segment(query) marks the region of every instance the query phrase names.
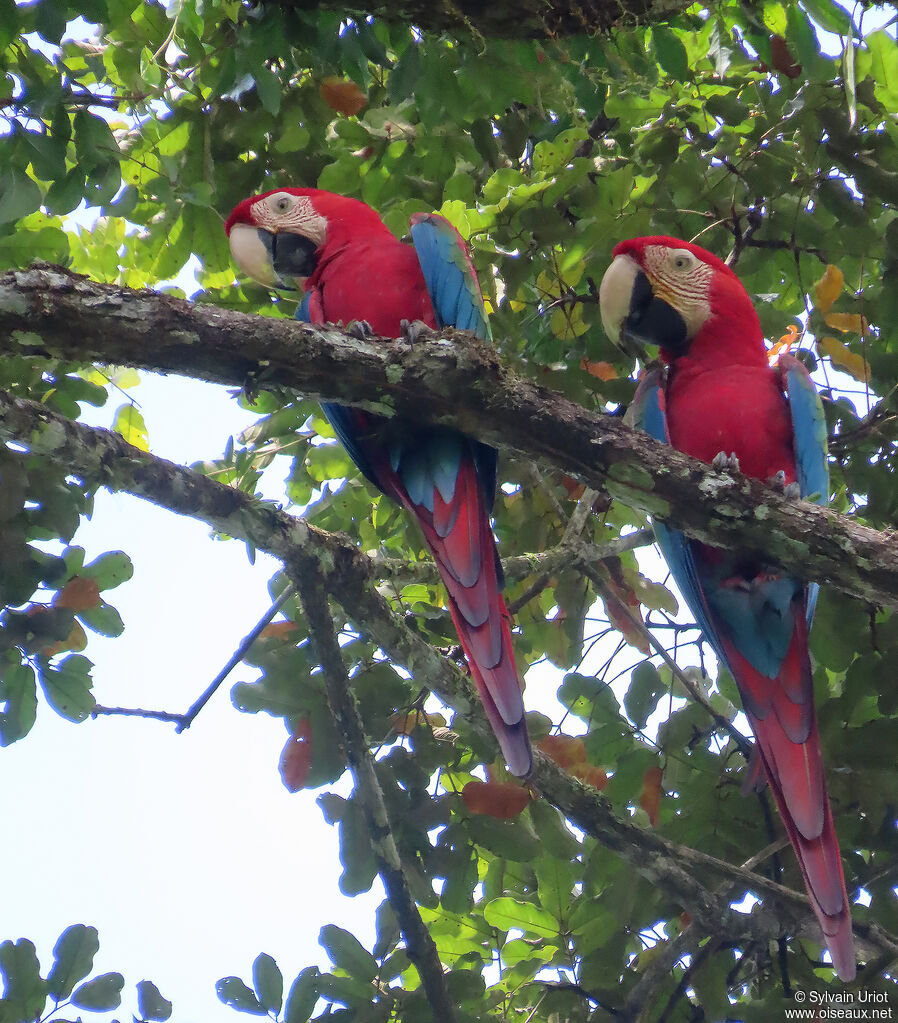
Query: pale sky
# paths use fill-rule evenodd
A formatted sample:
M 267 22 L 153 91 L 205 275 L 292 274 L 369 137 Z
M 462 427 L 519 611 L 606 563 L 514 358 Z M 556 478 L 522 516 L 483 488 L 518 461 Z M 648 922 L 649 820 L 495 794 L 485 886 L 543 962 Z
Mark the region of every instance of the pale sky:
M 333 921 L 352 930 L 369 948 L 373 942 L 373 911 L 381 895 L 345 899 L 340 895 L 337 831 L 325 823 L 312 793 L 289 794 L 281 785 L 276 762 L 287 733 L 281 719 L 238 713 L 229 702 L 230 685 L 256 677 L 256 670 L 240 665 L 190 729 L 178 737 L 170 724 L 127 718 L 107 718 L 71 725 L 42 703 L 33 733 L 0 752 L 0 782 L 7 839 L 0 853 L 4 883 L 2 938 L 34 940 L 43 967 L 50 968 L 52 944 L 69 923 L 94 924 L 100 932 L 97 972 L 120 971 L 127 978 L 120 1020 L 136 1007 L 133 984 L 147 977 L 174 1003 L 173 1020 L 212 1023 L 239 1018 L 215 996 L 215 981 L 231 973 L 249 980 L 252 960 L 262 950 L 274 956 L 283 970 L 286 989 L 300 968 L 328 960 L 317 942 L 320 926 Z M 125 634 L 111 641 L 92 634 L 85 654 L 95 663 L 95 693 L 99 702 L 183 711 L 206 686 L 269 605 L 266 585 L 275 563 L 260 554 L 251 568 L 242 543 L 211 540 L 208 528 L 135 499 L 101 492 L 93 519 L 84 523 L 73 541 L 87 549 L 89 560 L 106 550 L 126 549 L 135 564 L 135 578 L 107 594 L 126 622 Z M 148 374 L 133 394 L 146 416 L 153 452 L 184 463 L 221 454 L 226 437 L 252 420 L 222 388 Z M 116 401 L 91 419 L 108 425 Z

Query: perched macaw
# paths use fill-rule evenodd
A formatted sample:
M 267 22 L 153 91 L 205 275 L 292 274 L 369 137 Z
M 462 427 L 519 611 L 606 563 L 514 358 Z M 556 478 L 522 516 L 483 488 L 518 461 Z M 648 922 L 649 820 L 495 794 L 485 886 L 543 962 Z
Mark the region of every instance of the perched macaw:
M 658 346 L 667 374 L 655 369 L 643 377 L 633 406 L 639 425 L 656 438 L 708 463 L 721 456 L 748 476 L 774 482 L 822 504 L 829 497 L 825 423 L 819 397 L 804 366 L 793 356 L 781 356 L 776 370 L 770 366 L 758 317 L 743 285 L 722 261 L 698 246 L 669 237 L 644 237 L 618 243 L 600 288 L 601 315 L 608 337 L 636 355 L 646 345 Z M 837 974 L 847 982 L 856 972 L 849 904 L 825 780 L 815 712 L 807 635 L 818 591 L 756 556 L 705 546 L 658 522 L 655 534 L 675 581 L 710 644 L 735 678 L 756 741 L 761 764 L 796 852 L 811 903 L 824 934 Z
M 250 197 L 234 208 L 225 225 L 234 261 L 244 272 L 269 287 L 295 289 L 304 293 L 296 318 L 314 323 L 364 321 L 377 336 L 415 338 L 408 325 L 419 321 L 436 330 L 449 324 L 491 338 L 477 277 L 461 235 L 441 216 L 417 214 L 411 220 L 412 245 L 403 244 L 393 235 L 373 209 L 358 200 L 311 188 L 288 188 Z M 490 522 L 496 489 L 496 451 L 454 429 L 383 417 L 356 408 L 324 403 L 323 411 L 354 462 L 373 485 L 414 513 L 448 591 L 450 611 L 488 717 L 511 772 L 526 776 L 532 765 L 520 682 L 513 655 L 508 613 L 501 593 L 503 578 Z

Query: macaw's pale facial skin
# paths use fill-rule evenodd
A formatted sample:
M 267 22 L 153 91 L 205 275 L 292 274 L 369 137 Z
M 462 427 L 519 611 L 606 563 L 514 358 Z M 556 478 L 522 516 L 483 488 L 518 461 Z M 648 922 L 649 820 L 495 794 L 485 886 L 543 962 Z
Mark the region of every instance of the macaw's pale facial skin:
M 234 261 L 245 273 L 269 287 L 294 290 L 302 296 L 297 317 L 316 323 L 361 321 L 378 336 L 415 338 L 402 324 L 418 321 L 428 327 L 457 326 L 489 338 L 489 329 L 474 268 L 461 237 L 442 216 L 417 214 L 411 221 L 412 245 L 403 244 L 389 231 L 375 211 L 360 201 L 318 190 L 287 188 L 247 198 L 234 209 L 225 225 Z M 496 451 L 454 430 L 382 416 L 329 403 L 322 408 L 348 452 L 369 482 L 412 512 L 433 555 L 447 591 L 450 611 L 486 712 L 511 772 L 523 776 L 531 770 L 532 760 L 519 677 L 513 655 L 509 618 L 501 592 L 503 578 L 489 519 L 496 490 Z
M 633 408 L 637 422 L 657 438 L 707 463 L 722 457 L 750 477 L 777 481 L 806 497 L 828 498 L 825 418 L 809 374 L 795 357 L 787 356 L 771 369 L 757 315 L 744 287 L 730 268 L 698 246 L 669 237 L 646 237 L 619 243 L 600 288 L 601 316 L 608 336 L 632 355 L 658 351 L 667 372 L 651 371 L 640 384 Z M 715 549 L 690 540 L 662 523 L 655 523 L 656 536 L 674 578 L 704 634 L 735 679 L 756 740 L 758 767 L 770 786 L 797 857 L 807 892 L 839 977 L 849 982 L 856 972 L 849 903 L 827 789 L 813 699 L 813 686 L 807 639 L 817 591 L 754 555 Z

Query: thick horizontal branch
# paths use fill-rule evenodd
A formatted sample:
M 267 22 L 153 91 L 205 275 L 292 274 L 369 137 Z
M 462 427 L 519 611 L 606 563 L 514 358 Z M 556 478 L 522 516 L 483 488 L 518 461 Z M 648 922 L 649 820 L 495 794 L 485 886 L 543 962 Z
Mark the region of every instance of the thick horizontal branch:
M 459 0 L 435 3 L 431 0 L 322 0 L 262 0 L 266 4 L 274 2 L 284 10 L 330 8 L 346 14 L 408 23 L 429 32 L 452 32 L 465 35 L 477 34 L 487 38 L 541 38 L 606 32 L 616 25 L 645 24 L 665 20 L 688 6 L 685 0 L 552 0 Z
M 63 463 L 68 471 L 206 522 L 219 531 L 243 540 L 281 560 L 293 584 L 323 574 L 331 597 L 339 603 L 360 632 L 379 645 L 393 661 L 404 666 L 458 712 L 484 741 L 491 742 L 488 726 L 469 678 L 404 624 L 376 588 L 376 564 L 343 535 L 328 533 L 248 495 L 178 465 L 134 448 L 118 434 L 72 422 L 40 405 L 0 393 L 0 438 L 27 445 L 32 451 Z M 671 841 L 617 817 L 606 798 L 570 776 L 538 750 L 529 783 L 579 827 L 615 853 L 689 911 L 702 928 L 732 942 L 775 940 L 787 928 L 815 925 L 806 898 L 759 875 Z M 858 925 L 855 932 L 871 947 L 884 956 L 898 958 L 898 940 L 878 928 Z M 733 892 L 751 890 L 764 904 L 747 915 L 732 910 Z M 721 894 L 712 887 L 726 882 L 729 890 Z
M 281 386 L 330 400 L 354 404 L 388 415 L 399 413 L 412 419 L 451 424 L 494 445 L 521 453 L 602 489 L 632 507 L 672 523 L 695 538 L 720 547 L 736 547 L 768 559 L 804 577 L 826 583 L 875 604 L 898 608 L 898 542 L 844 517 L 804 502 L 790 501 L 763 484 L 724 470 L 714 470 L 627 427 L 619 418 L 590 412 L 505 368 L 492 348 L 461 332 L 448 331 L 412 346 L 403 341 L 358 340 L 333 327 L 316 328 L 296 322 L 249 315 L 142 291 L 95 283 L 60 268 L 42 266 L 0 274 L 0 335 L 7 350 L 60 357 L 72 361 L 105 362 L 185 375 L 234 386 Z

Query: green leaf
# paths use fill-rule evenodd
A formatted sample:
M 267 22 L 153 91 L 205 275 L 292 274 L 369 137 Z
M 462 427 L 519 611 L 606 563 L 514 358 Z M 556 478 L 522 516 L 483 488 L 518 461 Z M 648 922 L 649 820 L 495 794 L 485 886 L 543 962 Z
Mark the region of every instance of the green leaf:
M 78 611 L 76 616 L 81 622 L 95 632 L 103 636 L 113 638 L 121 635 L 124 630 L 124 624 L 118 611 L 108 603 L 102 601 L 93 607 L 82 611 Z
M 231 976 L 219 980 L 216 985 L 216 994 L 223 1003 L 238 1011 L 258 1015 L 267 1015 L 268 1011 L 259 1001 L 251 989 L 239 978 Z
M 538 887 L 538 896 L 540 904 L 554 919 L 558 923 L 570 919 L 572 903 L 576 897 L 575 886 L 581 874 L 576 865 L 565 859 L 549 854 L 537 860 L 534 865 Z
M 121 1003 L 121 992 L 124 985 L 124 979 L 120 973 L 110 972 L 99 976 L 79 986 L 71 996 L 72 1003 L 80 1008 L 95 1011 L 109 1011 L 118 1007 Z
M 280 79 L 263 64 L 252 71 L 261 104 L 268 113 L 275 115 L 279 112 L 280 108 L 283 90 Z
M 15 943 L 8 940 L 0 944 L 0 972 L 4 980 L 4 996 L 0 1008 L 0 1017 L 4 1022 L 17 1023 L 39 1019 L 43 1012 L 47 996 L 47 982 L 40 977 L 40 968 L 34 944 L 24 937 Z
M 0 53 L 13 41 L 17 34 L 18 28 L 17 5 L 14 0 L 0 0 Z
M 65 233 L 58 228 L 47 226 L 36 230 L 20 230 L 11 235 L 0 237 L 0 265 L 7 267 L 19 266 L 24 267 L 36 260 L 58 263 L 66 263 L 69 258 L 69 242 Z
M 313 966 L 305 969 L 298 975 L 291 986 L 286 1003 L 283 1023 L 305 1023 L 310 1019 L 319 997 L 318 981 L 320 973 L 319 969 Z
M 0 715 L 0 746 L 7 746 L 28 734 L 36 719 L 37 693 L 34 669 L 28 664 L 3 664 L 0 682 L 0 701 L 6 705 Z
M 479 814 L 470 816 L 464 823 L 472 841 L 498 856 L 517 862 L 526 862 L 535 858 L 541 851 L 540 841 L 527 820 L 521 818 L 510 821 L 500 820 Z
M 101 591 L 112 589 L 131 579 L 133 575 L 133 565 L 128 555 L 120 550 L 102 554 L 80 570 L 78 574 L 91 578 L 95 581 Z
M 37 184 L 23 171 L 13 168 L 0 176 L 0 224 L 13 222 L 21 219 L 36 210 L 40 205 L 42 200 L 41 191 Z
M 643 728 L 656 706 L 659 699 L 667 690 L 656 666 L 651 661 L 642 661 L 632 672 L 630 685 L 624 696 L 624 708 L 628 716 L 639 729 Z
M 319 936 L 319 941 L 334 964 L 345 971 L 349 976 L 357 980 L 371 980 L 377 975 L 378 963 L 353 934 L 335 925 L 322 926 Z
M 79 924 L 68 927 L 57 941 L 53 951 L 54 963 L 47 978 L 48 992 L 57 1001 L 62 1001 L 68 998 L 77 983 L 91 973 L 95 956 L 99 948 L 98 933 L 95 927 Z
M 89 174 L 98 169 L 107 167 L 110 163 L 119 161 L 122 155 L 109 124 L 102 118 L 81 109 L 75 114 L 74 123 L 75 144 L 79 167 Z
M 281 1011 L 283 997 L 283 976 L 273 957 L 262 952 L 255 960 L 253 964 L 253 986 L 259 1001 L 267 1011 L 277 1014 Z
M 655 24 L 652 28 L 652 40 L 658 62 L 664 71 L 672 77 L 680 81 L 685 81 L 689 74 L 689 67 L 686 49 L 679 37 L 667 27 Z
M 491 926 L 503 931 L 517 929 L 542 938 L 557 938 L 559 934 L 558 921 L 548 912 L 530 903 L 523 902 L 509 897 L 500 897 L 487 904 L 484 909 L 484 917 Z
M 46 206 L 50 213 L 57 215 L 65 215 L 75 209 L 79 204 L 85 193 L 85 171 L 76 166 L 66 173 L 64 177 L 58 178 L 52 182 L 44 200 Z
M 42 663 L 39 668 L 39 677 L 46 697 L 51 706 L 62 716 L 71 721 L 80 722 L 88 718 L 96 705 L 96 701 L 92 693 L 92 680 L 90 672 L 93 665 L 87 658 L 79 654 L 68 655 L 56 668 Z
M 147 1021 L 158 1021 L 162 1023 L 170 1018 L 172 1013 L 172 1003 L 163 997 L 158 988 L 152 981 L 144 980 L 137 984 L 138 1011 L 142 1020 Z

